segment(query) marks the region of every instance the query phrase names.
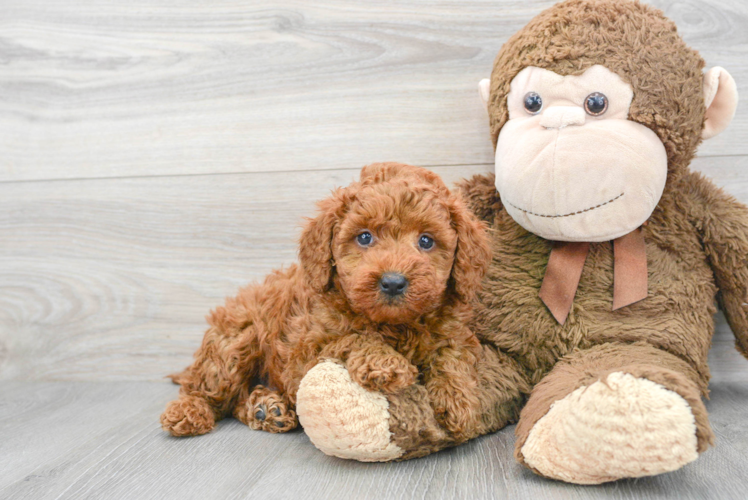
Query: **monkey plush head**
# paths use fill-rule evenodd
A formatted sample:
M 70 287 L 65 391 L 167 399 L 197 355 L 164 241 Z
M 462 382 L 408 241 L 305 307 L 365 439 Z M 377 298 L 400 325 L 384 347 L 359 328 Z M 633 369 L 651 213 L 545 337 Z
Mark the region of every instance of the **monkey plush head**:
M 730 123 L 738 103 L 735 80 L 721 67 L 703 73 L 704 63 L 699 54 L 684 44 L 674 24 L 658 10 L 631 0 L 566 0 L 541 13 L 503 46 L 495 61 L 491 79 L 480 82 L 481 95 L 488 107 L 491 133 L 496 150 L 496 186 L 507 212 L 524 228 L 546 239 L 561 241 L 603 241 L 618 238 L 640 227 L 656 208 L 666 186 L 686 171 L 700 141 L 718 134 Z

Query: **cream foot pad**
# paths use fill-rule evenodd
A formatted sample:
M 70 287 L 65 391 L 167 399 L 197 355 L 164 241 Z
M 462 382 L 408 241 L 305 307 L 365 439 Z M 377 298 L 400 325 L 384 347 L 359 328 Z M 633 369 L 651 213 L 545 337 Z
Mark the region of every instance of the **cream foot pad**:
M 389 429 L 389 419 L 388 402 L 382 394 L 367 391 L 352 381 L 345 367 L 330 361 L 320 363 L 307 373 L 301 382 L 297 395 L 296 407 L 299 420 L 305 431 L 314 445 L 326 454 L 342 458 L 364 461 L 390 461 L 402 455 L 403 450 L 391 442 L 392 436 Z
M 608 376 L 606 383 L 598 381 L 587 387 L 580 388 L 553 404 L 550 410 L 533 427 L 521 451 L 527 464 L 545 476 L 579 484 L 596 484 L 623 478 L 648 476 L 675 470 L 697 458 L 696 424 L 689 405 L 681 396 L 651 381 L 618 372 Z

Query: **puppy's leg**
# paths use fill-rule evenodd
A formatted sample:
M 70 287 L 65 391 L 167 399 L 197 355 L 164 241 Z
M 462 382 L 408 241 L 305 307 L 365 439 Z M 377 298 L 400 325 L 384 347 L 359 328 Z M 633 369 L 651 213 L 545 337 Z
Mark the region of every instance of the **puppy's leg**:
M 215 413 L 208 403 L 204 398 L 193 396 L 181 396 L 180 398 L 169 403 L 166 409 L 160 419 L 162 428 L 175 436 L 185 436 L 205 434 L 214 428 L 215 424 Z
M 334 358 L 346 362 L 347 368 L 352 380 L 368 390 L 395 393 L 415 383 L 418 373 L 417 368 L 403 356 L 381 340 L 357 334 L 351 334 L 338 339 L 324 348 L 321 353 L 320 358 Z
M 425 385 L 427 391 L 438 422 L 452 434 L 455 440 L 459 442 L 469 439 L 481 419 L 481 405 L 478 388 L 479 382 L 477 369 L 478 361 L 476 354 L 468 348 L 448 347 L 439 350 L 427 373 Z
M 298 419 L 287 398 L 279 393 L 259 385 L 255 387 L 249 397 L 239 400 L 233 412 L 234 417 L 255 430 L 262 430 L 272 433 L 278 433 L 287 432 L 297 427 Z
M 226 307 L 217 308 L 208 320 L 211 326 L 206 333 L 201 346 L 196 353 L 194 363 L 180 374 L 172 378 L 181 385 L 179 400 L 170 402 L 161 418 L 162 428 L 175 436 L 187 436 L 205 434 L 214 428 L 216 422 L 231 412 L 240 394 L 247 391 L 252 377 L 260 362 L 261 354 L 257 331 L 258 325 L 254 325 L 247 308 L 237 307 L 237 300 L 228 300 Z

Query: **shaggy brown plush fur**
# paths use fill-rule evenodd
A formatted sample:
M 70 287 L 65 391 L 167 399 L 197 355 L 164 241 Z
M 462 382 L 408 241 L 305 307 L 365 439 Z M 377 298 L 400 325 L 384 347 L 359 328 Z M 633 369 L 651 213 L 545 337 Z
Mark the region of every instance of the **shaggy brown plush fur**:
M 537 297 L 551 244 L 520 228 L 503 209 L 491 176 L 476 177 L 462 185 L 471 207 L 493 226 L 495 254 L 489 277 L 482 292 L 483 304 L 477 322 L 480 336 L 518 361 L 531 386 L 538 385 L 524 410 L 518 428 L 517 455 L 534 422 L 548 411 L 551 402 L 541 403 L 551 378 L 561 377 L 557 360 L 583 360 L 605 347 L 606 358 L 587 361 L 585 377 L 600 379 L 615 369 L 652 380 L 681 395 L 691 404 L 697 423 L 700 452 L 714 441 L 702 403 L 695 394 L 707 395 L 708 377 L 707 354 L 711 341 L 715 298 L 721 305 L 736 336 L 738 349 L 745 355 L 748 344 L 748 325 L 745 302 L 748 285 L 748 209 L 701 176 L 687 170 L 701 138 L 705 111 L 702 84 L 703 59 L 679 38 L 676 26 L 658 10 L 636 2 L 569 0 L 541 13 L 502 47 L 493 68 L 489 106 L 493 144 L 507 119 L 506 98 L 511 80 L 526 66 L 542 67 L 563 75 L 578 75 L 597 63 L 617 73 L 636 90 L 628 118 L 653 130 L 667 148 L 669 176 L 664 194 L 643 231 L 647 245 L 649 291 L 647 299 L 618 311 L 610 311 L 613 254 L 610 243 L 592 243 L 569 319 L 565 325 L 557 325 Z M 555 390 L 557 400 L 585 383 L 580 376 L 566 377 L 566 388 Z M 647 355 L 629 353 L 642 342 L 656 349 Z
M 489 224 L 494 258 L 478 297 L 477 312 L 472 327 L 492 356 L 480 368 L 484 382 L 479 385 L 482 408 L 488 411 L 474 435 L 496 430 L 515 419 L 524 405 L 517 429 L 517 458 L 523 463 L 522 446 L 533 426 L 557 400 L 616 371 L 650 380 L 678 394 L 689 404 L 695 419 L 699 453 L 714 440 L 700 396 L 706 396 L 709 373 L 707 355 L 714 329 L 715 301 L 722 308 L 736 337 L 738 350 L 748 358 L 748 209 L 699 174 L 689 172 L 688 166 L 700 141 L 705 114 L 702 86 L 703 60 L 678 37 L 676 27 L 660 11 L 637 2 L 621 1 L 567 0 L 543 12 L 503 46 L 494 64 L 489 107 L 493 144 L 507 119 L 506 99 L 510 82 L 522 68 L 532 65 L 566 75 L 577 75 L 599 63 L 620 75 L 635 90 L 629 118 L 653 130 L 665 145 L 668 157 L 668 178 L 664 193 L 644 230 L 648 268 L 648 298 L 613 312 L 613 250 L 611 242 L 592 243 L 570 314 L 564 325 L 559 324 L 538 297 L 552 243 L 526 231 L 508 215 L 496 190 L 493 175 L 477 176 L 460 184 L 464 199 L 474 213 Z M 436 430 L 424 399 L 415 386 L 407 392 L 388 396 L 392 415 L 390 424 L 393 440 L 406 452 L 401 458 L 423 455 L 453 444 Z M 419 434 L 420 427 L 430 430 Z
M 161 418 L 162 427 L 176 437 L 208 433 L 219 419 L 231 414 L 252 428 L 273 432 L 287 432 L 298 425 L 294 405 L 300 379 L 322 358 L 336 358 L 346 362 L 352 380 L 369 389 L 393 393 L 409 387 L 418 379 L 432 419 L 448 431 L 439 431 L 455 442 L 465 439 L 465 432 L 478 426 L 482 408 L 476 394 L 479 377 L 475 367 L 483 354 L 477 338 L 467 327 L 471 316 L 470 302 L 480 284 L 491 255 L 484 227 L 431 171 L 402 164 L 384 163 L 363 168 L 360 181 L 339 190 L 319 204 L 321 214 L 307 224 L 300 241 L 300 264 L 272 273 L 262 284 L 249 286 L 209 315 L 209 328 L 191 366 L 172 379 L 181 385 L 180 398 L 170 403 Z M 387 297 L 379 286 L 384 273 L 400 272 L 409 281 L 402 296 Z M 429 250 L 417 246 L 422 234 L 430 235 L 435 243 Z M 373 235 L 373 243 L 363 246 L 356 239 L 365 230 Z M 273 389 L 252 384 L 258 377 Z

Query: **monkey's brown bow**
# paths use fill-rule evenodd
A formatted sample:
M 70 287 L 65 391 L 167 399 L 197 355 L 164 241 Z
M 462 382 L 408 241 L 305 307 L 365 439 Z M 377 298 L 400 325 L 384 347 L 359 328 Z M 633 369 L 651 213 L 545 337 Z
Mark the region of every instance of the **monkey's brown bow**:
M 556 320 L 563 325 L 569 313 L 589 250 L 589 242 L 554 242 L 539 295 Z M 640 228 L 614 240 L 614 282 L 613 311 L 647 298 L 647 263 L 645 241 Z

